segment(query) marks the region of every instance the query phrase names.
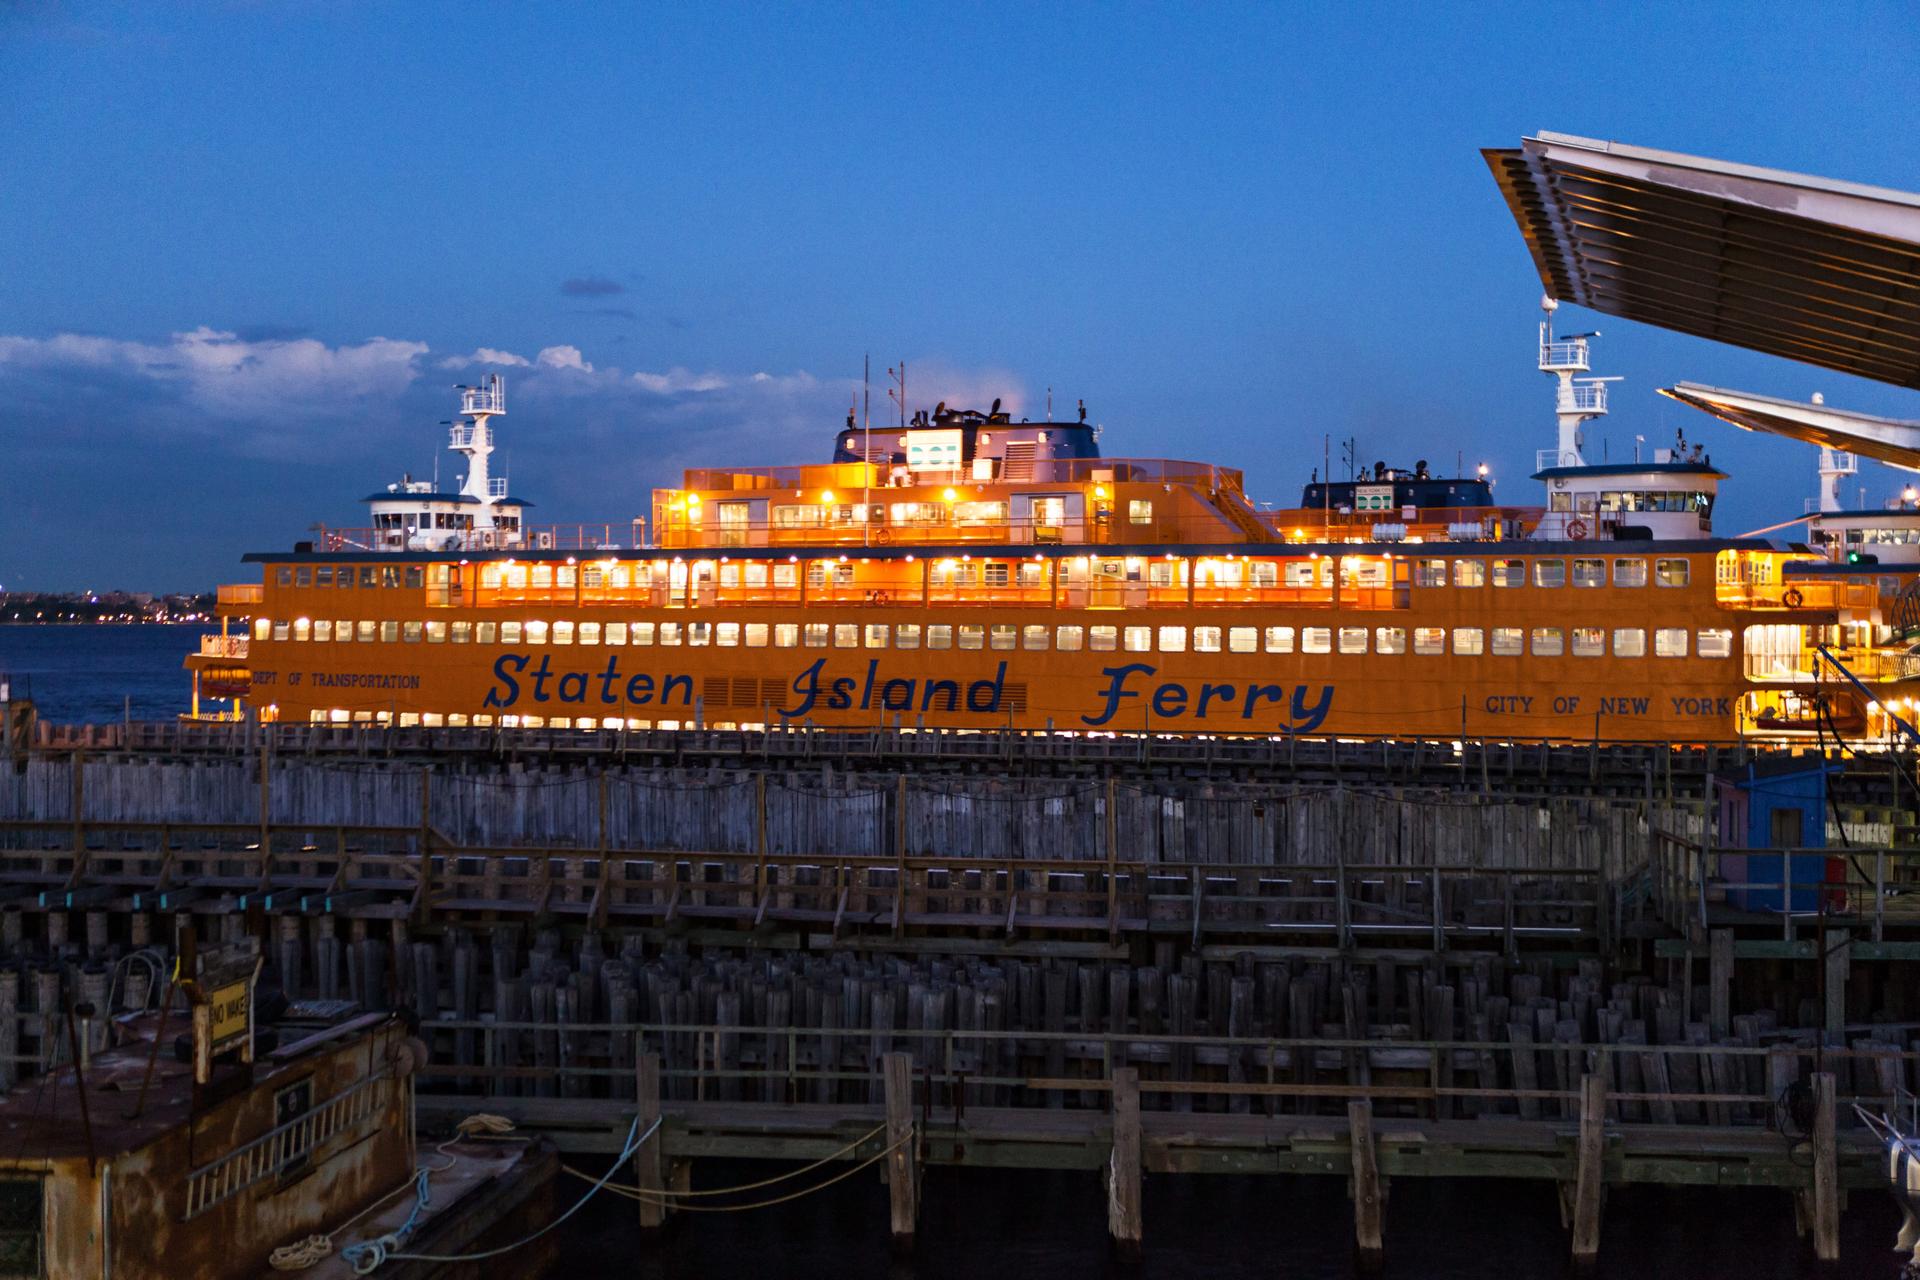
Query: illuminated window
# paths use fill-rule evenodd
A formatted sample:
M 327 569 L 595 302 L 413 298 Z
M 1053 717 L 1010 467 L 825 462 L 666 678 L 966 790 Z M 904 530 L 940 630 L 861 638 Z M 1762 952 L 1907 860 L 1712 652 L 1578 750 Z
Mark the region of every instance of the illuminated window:
M 1215 626 L 1194 627 L 1193 636 L 1193 647 L 1196 652 L 1220 652 L 1222 645 L 1223 634 L 1222 628 Z
M 1494 627 L 1491 636 L 1491 653 L 1502 656 L 1520 655 L 1523 651 L 1524 637 L 1524 629 L 1516 627 Z
M 330 642 L 332 637 L 332 624 L 331 620 L 322 619 L 312 622 L 312 639 L 317 642 Z
M 443 643 L 447 641 L 448 633 L 448 623 L 441 621 L 429 621 L 426 625 L 426 640 L 430 643 Z
M 1406 651 L 1407 633 L 1405 628 L 1397 627 L 1380 627 L 1376 629 L 1375 646 L 1377 652 L 1383 654 L 1402 654 Z
M 1118 632 L 1117 627 L 1096 625 L 1089 628 L 1089 651 L 1113 652 L 1117 648 Z
M 1293 653 L 1295 645 L 1294 629 L 1289 626 L 1269 626 L 1264 629 L 1264 642 L 1266 653 Z
M 1437 627 L 1419 627 L 1414 629 L 1413 638 L 1413 650 L 1416 655 L 1437 655 L 1445 652 L 1445 629 Z
M 807 623 L 804 628 L 804 643 L 806 647 L 815 648 L 824 647 L 828 645 L 831 636 L 829 624 L 823 623 Z
M 1278 585 L 1279 577 L 1279 567 L 1275 562 L 1267 560 L 1251 562 L 1250 584 L 1255 588 L 1260 589 L 1272 588 Z
M 399 622 L 395 620 L 384 620 L 379 623 L 381 642 L 392 643 L 399 640 Z
M 1128 652 L 1146 652 L 1152 649 L 1152 628 L 1145 626 L 1128 626 L 1123 629 L 1123 647 Z
M 578 643 L 583 646 L 598 646 L 601 642 L 603 628 L 601 623 L 595 622 L 581 622 L 578 627 Z
M 926 633 L 927 641 L 926 647 L 930 650 L 944 650 L 951 649 L 953 644 L 953 628 L 951 624 L 928 624 Z
M 1367 652 L 1368 628 L 1362 627 L 1339 627 L 1337 638 L 1338 651 L 1343 654 L 1362 654 Z
M 759 648 L 768 646 L 770 635 L 770 626 L 766 623 L 747 623 L 744 627 L 744 642 L 747 647 Z
M 1571 638 L 1571 653 L 1577 657 L 1605 656 L 1605 629 L 1592 627 L 1577 627 L 1572 629 Z
M 1534 656 L 1561 656 L 1564 651 L 1564 633 L 1560 628 L 1554 627 L 1532 628 L 1531 637 L 1531 649 Z
M 1453 653 L 1460 655 L 1478 655 L 1484 652 L 1484 636 L 1481 628 L 1473 627 L 1459 627 L 1453 629 Z
M 991 649 L 1000 650 L 1010 650 L 1015 647 L 1018 630 L 1015 624 L 992 624 L 989 629 L 989 641 Z
M 1331 629 L 1327 627 L 1307 627 L 1302 629 L 1302 652 L 1312 654 L 1322 654 L 1331 652 L 1332 638 Z
M 1457 587 L 1482 587 L 1485 583 L 1485 562 L 1478 559 L 1460 559 L 1454 561 L 1454 582 Z
M 575 625 L 572 621 L 562 620 L 553 623 L 551 635 L 553 645 L 573 645 L 575 634 Z
M 1655 657 L 1687 657 L 1689 632 L 1683 628 L 1663 628 L 1655 630 Z
M 1526 581 L 1526 562 L 1519 559 L 1496 559 L 1493 563 L 1493 585 L 1498 588 L 1524 586 Z
M 454 621 L 450 627 L 450 639 L 452 643 L 461 644 L 470 643 L 472 639 L 472 623 L 468 621 Z
M 1445 587 L 1447 583 L 1446 560 L 1442 558 L 1424 558 L 1415 560 L 1414 571 L 1414 585 L 1421 587 Z
M 336 620 L 334 624 L 334 632 L 337 642 L 351 642 L 354 637 L 354 624 L 347 620 Z
M 1664 587 L 1683 587 L 1689 584 L 1689 563 L 1686 559 L 1672 558 L 1656 559 L 1655 578 L 1657 585 Z
M 957 647 L 963 650 L 977 650 L 982 649 L 985 641 L 985 626 L 978 624 L 962 624 L 958 626 Z
M 1726 658 L 1731 656 L 1731 643 L 1732 631 L 1724 629 L 1704 629 L 1698 632 L 1696 655 L 1702 658 Z
M 773 626 L 774 646 L 781 648 L 792 648 L 799 646 L 800 636 L 800 628 L 798 624 L 790 623 L 780 623 Z
M 1024 650 L 1046 650 L 1049 646 L 1050 628 L 1044 624 L 1028 624 L 1021 628 L 1021 645 Z
M 1186 648 L 1187 635 L 1185 626 L 1161 626 L 1158 630 L 1158 646 L 1161 652 L 1184 652 Z
M 1130 499 L 1128 505 L 1129 523 L 1142 525 L 1153 523 L 1153 505 L 1151 500 L 1141 499 Z
M 724 647 L 737 647 L 740 643 L 740 624 L 733 622 L 722 622 L 715 625 L 715 644 Z
M 1258 651 L 1259 643 L 1259 633 L 1256 627 L 1233 627 L 1228 630 L 1228 650 L 1235 653 L 1253 653 Z
M 860 642 L 860 628 L 858 624 L 852 623 L 838 623 L 833 625 L 833 647 L 848 648 L 858 647 Z
M 1078 625 L 1062 625 L 1057 630 L 1056 645 L 1060 651 L 1078 651 L 1083 648 L 1085 639 L 1085 628 Z
M 882 623 L 870 623 L 865 625 L 863 632 L 863 646 L 867 648 L 884 648 L 888 646 L 890 625 Z
M 312 637 L 312 624 L 308 619 L 302 618 L 294 621 L 292 639 L 299 642 L 309 642 Z
M 545 621 L 535 620 L 524 623 L 526 642 L 531 645 L 547 644 L 550 629 L 549 624 Z
M 1615 628 L 1612 634 L 1612 647 L 1615 657 L 1645 657 L 1645 631 L 1640 628 Z
M 1605 587 L 1606 583 L 1606 563 L 1604 559 L 1596 558 L 1576 558 L 1572 563 L 1572 583 L 1577 588 Z
M 984 567 L 984 585 L 991 587 L 1003 587 L 1009 585 L 1009 566 L 1003 562 L 989 562 Z

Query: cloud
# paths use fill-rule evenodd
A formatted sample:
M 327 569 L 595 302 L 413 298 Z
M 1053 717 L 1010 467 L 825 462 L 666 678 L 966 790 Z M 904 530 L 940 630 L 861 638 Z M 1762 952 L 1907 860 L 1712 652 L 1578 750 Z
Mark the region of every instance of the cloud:
M 585 362 L 579 349 L 571 345 L 556 345 L 540 349 L 535 361 L 540 367 L 550 369 L 569 369 L 587 373 L 593 372 L 592 364 Z
M 446 357 L 437 362 L 439 367 L 445 369 L 458 369 L 476 365 L 490 365 L 506 367 L 527 367 L 532 363 L 525 358 L 511 352 L 481 346 L 468 355 Z
M 676 367 L 664 373 L 636 372 L 630 376 L 634 383 L 658 395 L 674 395 L 690 392 L 707 392 L 723 389 L 729 385 L 728 380 L 717 373 L 694 374 L 683 368 Z
M 566 279 L 560 284 L 560 291 L 562 295 L 574 297 L 591 297 L 617 295 L 626 292 L 625 286 L 613 280 L 597 276 L 583 276 Z

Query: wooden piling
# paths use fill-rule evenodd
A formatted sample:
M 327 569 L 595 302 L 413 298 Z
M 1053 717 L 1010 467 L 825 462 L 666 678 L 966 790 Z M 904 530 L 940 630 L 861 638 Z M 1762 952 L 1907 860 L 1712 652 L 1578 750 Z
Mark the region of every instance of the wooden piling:
M 1576 1159 L 1576 1180 L 1573 1193 L 1572 1232 L 1572 1258 L 1576 1267 L 1589 1268 L 1597 1259 L 1604 1192 L 1605 1119 L 1607 1086 L 1606 1077 L 1599 1073 L 1587 1073 L 1581 1079 L 1579 1128 Z
M 1816 1258 L 1823 1262 L 1836 1262 L 1839 1257 L 1839 1192 L 1837 1158 L 1836 1076 L 1831 1072 L 1818 1072 L 1813 1077 L 1814 1098 L 1812 1224 Z
M 912 1099 L 913 1064 L 911 1054 L 890 1051 L 882 1056 L 883 1086 L 886 1123 L 886 1141 L 890 1149 L 884 1165 L 889 1192 L 890 1234 L 894 1250 L 901 1254 L 910 1253 L 913 1246 L 918 1208 L 918 1187 Z
M 1709 1022 L 1711 1033 L 1716 1039 L 1730 1034 L 1730 1002 L 1734 955 L 1734 936 L 1730 927 L 1710 931 L 1709 977 L 1710 981 L 1710 1005 Z
M 1113 1141 L 1107 1172 L 1108 1214 L 1109 1231 L 1115 1250 L 1124 1257 L 1137 1257 L 1143 1244 L 1142 1147 L 1138 1069 L 1129 1067 L 1116 1069 L 1113 1074 Z
M 1378 1266 L 1384 1256 L 1384 1184 L 1379 1172 L 1371 1124 L 1371 1102 L 1365 1099 L 1355 1099 L 1348 1103 L 1351 1156 L 1351 1193 L 1354 1205 L 1355 1241 L 1358 1258 L 1363 1267 Z
M 644 1196 L 655 1198 L 639 1200 L 639 1227 L 644 1234 L 655 1234 L 666 1224 L 667 1205 L 658 1199 L 665 1190 L 664 1138 L 654 1127 L 661 1119 L 661 1059 L 659 1053 L 642 1053 L 636 1061 L 636 1089 L 638 1133 L 646 1136 L 640 1143 L 633 1156 L 637 1186 Z

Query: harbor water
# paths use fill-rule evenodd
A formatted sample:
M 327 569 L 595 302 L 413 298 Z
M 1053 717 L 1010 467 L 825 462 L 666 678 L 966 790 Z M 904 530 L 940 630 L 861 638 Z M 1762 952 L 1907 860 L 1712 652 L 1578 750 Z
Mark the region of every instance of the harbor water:
M 191 678 L 181 663 L 187 653 L 197 648 L 200 637 L 218 629 L 196 624 L 142 625 L 74 625 L 0 625 L 0 674 L 11 678 L 14 697 L 34 699 L 40 719 L 53 723 L 117 723 L 123 720 L 168 721 L 190 708 Z

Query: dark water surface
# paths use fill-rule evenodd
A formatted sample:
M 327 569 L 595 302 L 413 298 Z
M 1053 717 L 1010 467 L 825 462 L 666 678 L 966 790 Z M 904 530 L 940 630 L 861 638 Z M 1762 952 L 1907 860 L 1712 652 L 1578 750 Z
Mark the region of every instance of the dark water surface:
M 33 697 L 40 719 L 56 723 L 118 723 L 126 714 L 135 720 L 168 720 L 190 709 L 191 681 L 181 662 L 187 653 L 198 649 L 199 637 L 218 629 L 197 624 L 163 625 L 77 625 L 43 626 L 0 625 L 0 672 L 11 676 L 15 697 Z
M 1097 1174 L 934 1169 L 925 1174 L 919 1238 L 910 1260 L 890 1259 L 886 1192 L 871 1169 L 804 1200 L 752 1212 L 688 1214 L 655 1246 L 640 1243 L 636 1204 L 603 1191 L 567 1223 L 556 1280 L 590 1276 L 633 1276 L 680 1280 L 942 1280 L 961 1277 L 1046 1278 L 1164 1277 L 1191 1280 L 1341 1280 L 1354 1275 L 1351 1207 L 1340 1178 L 1149 1174 L 1144 1186 L 1145 1254 L 1134 1266 L 1114 1260 L 1107 1243 L 1104 1193 Z M 1786 1280 L 1803 1277 L 1892 1280 L 1903 1260 L 1891 1251 L 1899 1216 L 1889 1195 L 1855 1191 L 1842 1221 L 1842 1263 L 1822 1269 L 1794 1228 L 1791 1200 L 1786 1191 L 1641 1188 L 1609 1192 L 1597 1280 Z M 1402 1179 L 1390 1184 L 1384 1280 L 1465 1280 L 1482 1277 L 1560 1277 L 1570 1275 L 1554 1187 L 1534 1181 Z M 769 1164 L 703 1161 L 696 1165 L 695 1188 L 734 1185 L 769 1177 Z M 589 1184 L 564 1176 L 558 1205 L 569 1206 Z

